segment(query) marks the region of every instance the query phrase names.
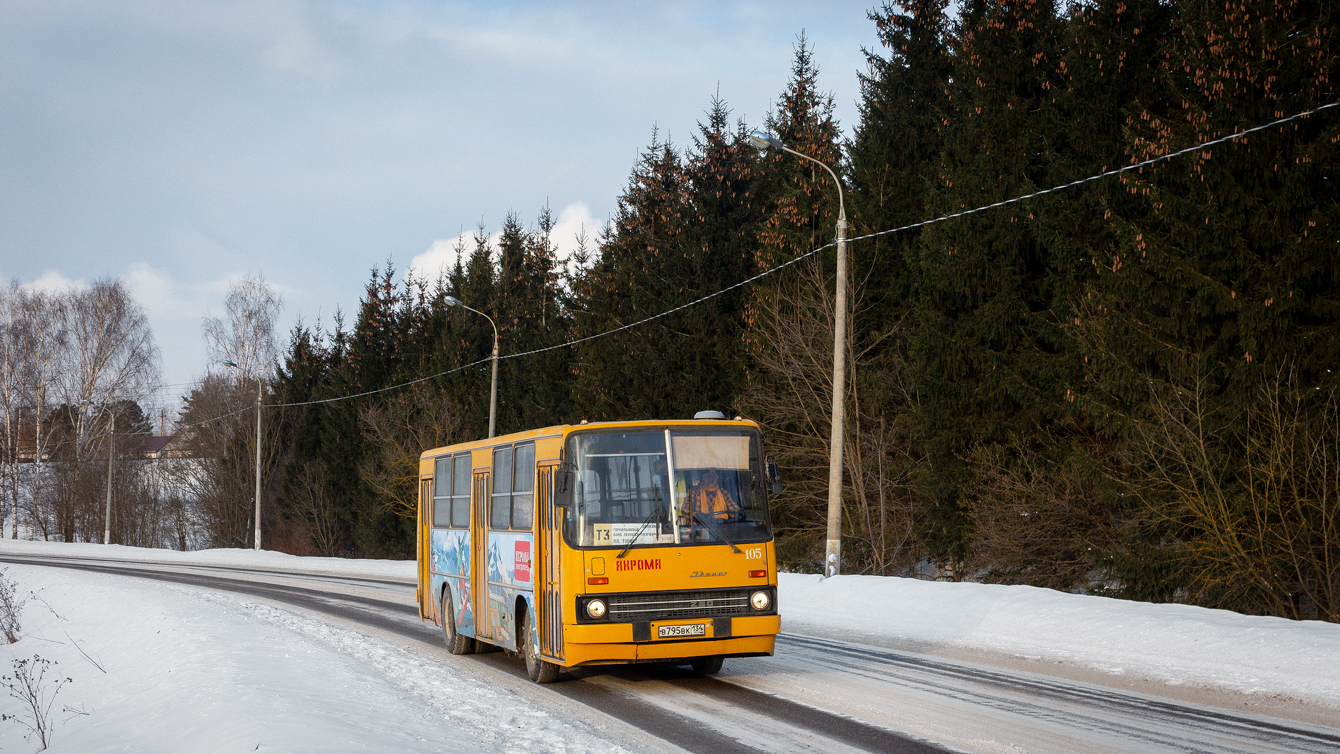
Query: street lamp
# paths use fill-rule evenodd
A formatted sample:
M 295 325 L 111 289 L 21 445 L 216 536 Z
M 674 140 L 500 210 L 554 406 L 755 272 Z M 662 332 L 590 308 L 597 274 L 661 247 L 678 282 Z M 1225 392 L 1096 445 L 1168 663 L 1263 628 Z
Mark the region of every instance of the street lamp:
M 115 411 L 109 411 L 110 421 L 109 446 L 107 482 L 106 491 L 105 526 L 103 544 L 110 544 L 110 523 L 112 500 L 114 451 L 115 423 Z M 96 405 L 91 399 L 85 399 L 83 403 L 90 406 Z M 103 411 L 107 411 L 107 407 L 103 406 Z
M 833 385 L 830 442 L 827 537 L 824 570 L 826 577 L 840 574 L 841 558 L 840 539 L 842 508 L 842 476 L 845 375 L 846 283 L 847 272 L 846 241 L 847 224 L 841 182 L 827 164 L 785 146 L 779 138 L 756 130 L 749 137 L 749 143 L 761 150 L 775 148 L 817 164 L 825 169 L 833 179 L 839 193 L 839 214 L 836 226 L 837 238 L 837 255 L 834 344 L 833 355 Z
M 256 414 L 255 488 L 255 519 L 254 549 L 258 551 L 261 549 L 261 493 L 262 469 L 261 465 L 262 451 L 262 417 L 261 413 L 263 404 L 262 389 L 262 379 L 258 374 L 257 379 Z M 224 360 L 221 364 L 238 370 L 239 380 L 244 374 L 240 366 L 231 360 Z
M 493 328 L 494 336 L 492 354 L 492 377 L 491 381 L 488 438 L 493 438 L 495 434 L 499 347 L 498 331 L 492 318 L 483 312 L 469 307 L 454 297 L 446 296 L 445 303 L 449 306 L 457 306 L 485 317 L 490 323 Z

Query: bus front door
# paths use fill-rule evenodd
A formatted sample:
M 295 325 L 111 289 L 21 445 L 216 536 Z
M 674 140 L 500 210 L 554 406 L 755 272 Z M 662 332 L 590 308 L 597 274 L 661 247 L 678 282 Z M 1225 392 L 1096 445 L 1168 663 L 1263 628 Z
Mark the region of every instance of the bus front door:
M 538 472 L 537 496 L 538 526 L 537 537 L 539 556 L 537 560 L 539 572 L 535 582 L 535 603 L 539 614 L 540 654 L 547 659 L 561 663 L 564 656 L 562 616 L 561 578 L 561 539 L 563 510 L 554 506 L 554 484 L 557 462 L 540 466 Z

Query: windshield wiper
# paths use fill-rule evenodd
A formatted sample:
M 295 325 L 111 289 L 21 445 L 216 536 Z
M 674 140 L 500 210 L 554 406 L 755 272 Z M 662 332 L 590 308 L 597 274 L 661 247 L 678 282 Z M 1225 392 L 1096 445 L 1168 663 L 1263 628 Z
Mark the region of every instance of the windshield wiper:
M 645 530 L 649 524 L 656 520 L 661 513 L 659 495 L 657 495 L 656 504 L 648 518 L 643 523 L 630 542 L 616 557 L 616 559 L 622 559 L 637 542 L 641 535 Z
M 724 533 L 713 525 L 709 524 L 695 510 L 692 514 L 693 519 L 701 524 L 711 532 L 732 547 L 735 553 L 740 553 L 741 551 Z

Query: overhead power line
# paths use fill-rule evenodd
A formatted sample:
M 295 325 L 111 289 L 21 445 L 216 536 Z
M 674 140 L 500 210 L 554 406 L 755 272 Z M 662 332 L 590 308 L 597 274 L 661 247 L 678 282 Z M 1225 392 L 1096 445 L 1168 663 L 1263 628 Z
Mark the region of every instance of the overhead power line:
M 1014 204 L 1144 168 L 1179 157 L 1194 153 L 1333 108 L 1340 107 L 1340 102 L 1332 102 L 1186 148 L 1048 188 L 988 204 L 897 227 L 871 233 L 849 239 L 856 241 L 912 230 Z M 676 307 L 603 332 L 554 345 L 499 357 L 499 360 L 515 359 L 570 347 L 637 327 L 703 303 L 716 297 L 751 284 L 767 276 L 780 271 L 835 245 L 835 240 L 811 250 L 739 282 Z M 490 362 L 492 358 L 488 357 L 461 366 L 395 385 L 343 396 L 291 403 L 269 404 L 268 408 L 283 408 L 334 403 L 392 391 L 422 383 Z M 226 414 L 179 427 L 184 428 L 201 425 L 255 409 L 254 405 Z

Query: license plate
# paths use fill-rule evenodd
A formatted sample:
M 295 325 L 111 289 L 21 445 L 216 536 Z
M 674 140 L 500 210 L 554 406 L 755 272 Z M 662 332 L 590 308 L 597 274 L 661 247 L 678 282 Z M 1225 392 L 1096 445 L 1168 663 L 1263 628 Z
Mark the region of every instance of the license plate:
M 706 624 L 696 624 L 692 625 L 671 625 L 658 627 L 658 638 L 675 638 L 705 636 L 706 630 Z

